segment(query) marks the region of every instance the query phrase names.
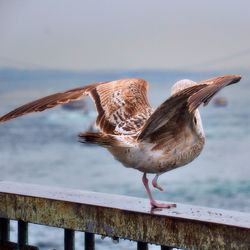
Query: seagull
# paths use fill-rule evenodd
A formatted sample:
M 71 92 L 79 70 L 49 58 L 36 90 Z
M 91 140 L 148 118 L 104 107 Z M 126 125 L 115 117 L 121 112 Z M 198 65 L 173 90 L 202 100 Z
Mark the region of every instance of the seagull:
M 170 97 L 165 101 L 154 111 L 150 105 L 147 98 L 148 83 L 143 79 L 135 78 L 123 79 L 105 82 L 100 82 L 62 92 L 56 93 L 28 103 L 0 117 L 0 122 L 4 122 L 32 112 L 40 112 L 58 105 L 78 100 L 88 95 L 91 97 L 95 104 L 97 112 L 96 125 L 99 131 L 93 132 L 87 131 L 79 134 L 79 142 L 86 143 L 96 144 L 105 148 L 120 162 L 126 167 L 136 169 L 142 172 L 142 181 L 145 187 L 150 203 L 153 208 L 169 208 L 176 207 L 176 204 L 168 203 L 161 203 L 155 200 L 150 189 L 147 174 L 156 174 L 152 181 L 152 186 L 157 189 L 163 191 L 162 187 L 158 184 L 158 177 L 162 174 L 173 169 L 186 165 L 195 159 L 201 152 L 205 143 L 205 136 L 200 115 L 198 108 L 201 104 L 207 105 L 213 96 L 220 90 L 226 86 L 239 82 L 242 77 L 238 75 L 225 75 L 198 82 L 195 82 L 187 79 L 176 82 L 172 87 Z

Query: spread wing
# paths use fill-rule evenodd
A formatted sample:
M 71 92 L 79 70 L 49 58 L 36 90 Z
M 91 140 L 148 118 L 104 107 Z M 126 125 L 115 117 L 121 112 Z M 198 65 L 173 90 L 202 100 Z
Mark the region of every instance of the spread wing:
M 224 87 L 231 84 L 236 83 L 240 81 L 241 77 L 237 75 L 227 75 L 225 76 L 217 77 L 206 80 L 200 82 L 196 85 L 187 88 L 175 94 L 169 98 L 162 104 L 161 104 L 151 116 L 143 127 L 142 131 L 138 137 L 138 140 L 147 140 L 151 142 L 159 141 L 164 140 L 166 143 L 168 140 L 178 140 L 181 131 L 183 131 L 182 127 L 189 123 L 189 122 L 193 122 L 194 116 L 194 112 L 203 102 L 206 106 L 213 96 L 220 90 Z
M 90 91 L 98 85 L 99 84 L 94 84 L 79 88 L 73 89 L 60 93 L 56 93 L 36 100 L 28 103 L 24 105 L 17 108 L 1 117 L 0 118 L 0 122 L 4 122 L 33 112 L 40 112 L 50 108 L 52 108 L 58 105 L 68 103 L 68 102 L 78 100 L 89 94 Z
M 94 101 L 97 109 L 98 115 L 96 123 L 102 132 L 113 134 L 134 134 L 138 132 L 152 113 L 152 110 L 146 97 L 148 85 L 146 81 L 141 79 L 124 79 L 116 81 L 95 83 L 81 88 L 73 89 L 63 92 L 50 95 L 26 104 L 8 113 L 0 118 L 0 123 L 32 112 L 38 112 L 72 101 L 80 99 L 88 95 L 90 95 Z

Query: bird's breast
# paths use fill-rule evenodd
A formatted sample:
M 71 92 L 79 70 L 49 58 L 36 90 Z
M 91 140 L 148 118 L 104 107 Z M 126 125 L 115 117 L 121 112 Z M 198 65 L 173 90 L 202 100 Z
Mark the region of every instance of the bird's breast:
M 187 141 L 176 144 L 170 151 L 169 147 L 164 147 L 160 149 L 154 150 L 155 144 L 142 142 L 140 143 L 136 143 L 133 147 L 121 148 L 109 148 L 109 151 L 113 154 L 115 158 L 119 161 L 125 166 L 130 168 L 134 168 L 142 172 L 153 173 L 162 173 L 176 168 L 185 165 L 195 159 L 200 153 L 203 147 L 205 141 L 203 137 L 200 138 L 189 143 Z

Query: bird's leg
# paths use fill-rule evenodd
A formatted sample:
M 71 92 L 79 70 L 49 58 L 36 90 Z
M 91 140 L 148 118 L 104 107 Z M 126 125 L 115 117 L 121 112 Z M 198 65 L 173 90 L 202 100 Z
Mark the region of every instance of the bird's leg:
M 150 200 L 150 203 L 152 207 L 161 208 L 167 208 L 176 207 L 176 204 L 158 203 L 153 197 L 148 184 L 148 180 L 146 176 L 146 173 L 144 173 L 142 179 L 144 185 L 147 192 L 148 196 Z
M 152 184 L 154 188 L 156 188 L 161 191 L 164 191 L 162 187 L 158 185 L 157 180 L 158 182 L 158 178 L 160 174 L 156 174 L 152 181 Z

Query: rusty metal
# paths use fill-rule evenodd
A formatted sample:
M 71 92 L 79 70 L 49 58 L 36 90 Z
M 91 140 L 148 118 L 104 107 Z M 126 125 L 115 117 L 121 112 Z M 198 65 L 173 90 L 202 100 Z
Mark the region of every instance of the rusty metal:
M 95 248 L 95 235 L 93 233 L 85 232 L 85 250 L 94 250 Z
M 172 250 L 174 248 L 167 246 L 161 246 L 161 250 Z
M 9 236 L 10 229 L 10 223 L 9 219 L 5 218 L 0 218 L 0 242 L 6 241 L 10 240 L 9 239 L 10 234 Z
M 64 249 L 67 250 L 75 250 L 75 232 L 73 230 L 69 229 L 65 229 L 64 232 Z
M 0 250 L 18 250 L 16 249 L 23 250 L 38 250 L 40 249 L 34 246 L 27 245 L 21 248 L 19 247 L 17 243 L 7 241 L 5 242 L 0 242 Z
M 21 249 L 28 244 L 28 223 L 21 220 L 19 220 L 18 223 L 18 245 L 20 249 L 21 247 Z
M 56 188 L 43 187 L 41 186 L 7 182 L 0 182 L 0 217 L 46 225 L 93 233 L 111 237 L 115 236 L 136 241 L 147 242 L 164 246 L 194 249 L 217 249 L 221 250 L 226 249 L 247 249 L 250 245 L 250 215 L 245 213 L 216 209 L 178 204 L 176 208 L 157 210 L 159 209 L 152 210 L 147 200 L 123 196 Z
M 148 250 L 148 244 L 144 242 L 139 242 L 141 241 L 137 242 L 137 250 Z

